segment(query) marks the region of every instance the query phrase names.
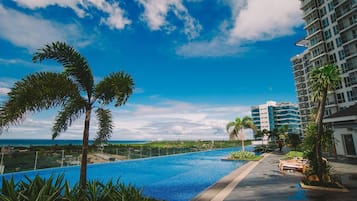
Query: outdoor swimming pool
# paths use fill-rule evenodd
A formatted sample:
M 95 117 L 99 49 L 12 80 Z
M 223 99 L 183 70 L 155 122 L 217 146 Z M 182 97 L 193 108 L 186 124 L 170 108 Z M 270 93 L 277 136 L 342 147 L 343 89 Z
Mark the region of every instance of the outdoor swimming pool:
M 119 177 L 121 182 L 128 184 L 129 183 L 143 189 L 143 194 L 152 197 L 169 201 L 187 201 L 192 199 L 199 193 L 238 167 L 245 163 L 241 161 L 220 161 L 221 158 L 227 156 L 230 152 L 239 150 L 241 148 L 231 148 L 225 149 L 165 156 L 150 158 L 89 165 L 87 175 L 89 180 L 95 179 L 104 182 L 111 180 L 116 181 Z M 65 174 L 65 178 L 73 185 L 79 181 L 79 166 L 70 166 L 72 167 L 55 168 L 32 171 L 4 174 L 3 176 L 8 179 L 13 176 L 16 181 L 23 179 L 24 174 L 32 178 L 38 174 L 43 177 L 49 177 L 54 174 Z M 254 148 L 248 146 L 245 150 L 251 150 Z

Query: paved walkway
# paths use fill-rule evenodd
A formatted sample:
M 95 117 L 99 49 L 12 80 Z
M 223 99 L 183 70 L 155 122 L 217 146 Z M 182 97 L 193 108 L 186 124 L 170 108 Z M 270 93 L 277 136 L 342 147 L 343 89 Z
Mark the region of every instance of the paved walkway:
M 347 192 L 338 192 L 311 190 L 305 190 L 301 188 L 299 184 L 302 178 L 302 174 L 293 172 L 283 173 L 279 171 L 278 164 L 279 160 L 283 155 L 283 153 L 275 152 L 266 155 L 260 162 L 249 162 L 240 168 L 223 178 L 213 186 L 197 196 L 193 201 L 271 201 L 285 201 L 289 200 L 316 201 L 332 201 L 339 200 L 343 201 L 356 200 L 357 196 L 357 165 L 352 165 L 344 163 L 334 162 L 330 164 L 334 167 L 336 173 L 341 177 L 343 184 L 351 191 Z

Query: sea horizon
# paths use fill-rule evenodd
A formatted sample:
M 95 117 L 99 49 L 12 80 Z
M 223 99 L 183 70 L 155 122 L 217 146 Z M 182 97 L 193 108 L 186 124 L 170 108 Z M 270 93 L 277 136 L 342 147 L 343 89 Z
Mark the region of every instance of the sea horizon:
M 34 146 L 44 146 L 63 145 L 82 145 L 82 140 L 80 139 L 53 139 L 55 140 L 49 139 L 37 139 L 26 138 L 22 139 L 1 139 L 0 142 L 0 146 L 21 146 L 25 147 Z M 151 141 L 149 140 L 108 140 L 109 145 L 110 144 L 140 144 L 145 143 Z M 89 140 L 89 144 L 93 144 L 94 140 Z

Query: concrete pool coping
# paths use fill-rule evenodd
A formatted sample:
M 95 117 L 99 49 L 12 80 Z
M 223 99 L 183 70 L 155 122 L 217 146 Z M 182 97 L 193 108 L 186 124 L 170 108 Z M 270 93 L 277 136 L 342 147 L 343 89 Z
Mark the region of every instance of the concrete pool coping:
M 221 201 L 225 199 L 244 178 L 265 158 L 271 154 L 269 153 L 265 153 L 262 158 L 258 161 L 250 161 L 233 171 L 229 174 L 220 179 L 220 180 L 211 186 L 209 187 L 192 199 L 192 201 Z

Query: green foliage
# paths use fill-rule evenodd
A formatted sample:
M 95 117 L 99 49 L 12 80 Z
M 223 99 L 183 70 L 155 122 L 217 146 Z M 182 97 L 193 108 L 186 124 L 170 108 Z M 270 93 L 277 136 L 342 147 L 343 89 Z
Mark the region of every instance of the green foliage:
M 101 108 L 99 108 L 95 111 L 96 113 L 97 118 L 99 121 L 98 126 L 99 128 L 97 134 L 97 136 L 94 141 L 94 144 L 99 144 L 102 142 L 106 142 L 111 136 L 113 126 L 112 125 L 112 118 L 110 110 Z
M 288 135 L 287 142 L 289 145 L 290 143 L 293 148 L 294 146 L 294 150 L 296 150 L 298 145 L 301 143 L 300 135 L 299 134 L 289 133 Z
M 270 143 L 266 145 L 265 144 L 261 145 L 259 145 L 255 146 L 255 147 L 254 151 L 262 153 L 271 152 L 278 148 L 278 145 L 275 143 Z
M 306 175 L 317 175 L 318 171 L 319 164 L 318 163 L 315 148 L 316 150 L 317 132 L 317 125 L 313 123 L 312 123 L 306 128 L 305 132 L 305 136 L 303 142 L 304 157 L 308 159 L 309 159 L 309 170 Z M 321 136 L 321 148 L 322 150 L 326 150 L 332 147 L 333 145 L 333 131 L 330 129 L 325 128 L 324 131 L 324 135 Z M 330 175 L 330 168 L 326 162 L 323 162 L 321 165 L 322 175 Z M 320 182 L 324 184 L 325 181 Z
M 231 155 L 227 158 L 234 160 L 258 160 L 262 157 L 260 156 L 256 156 L 254 152 L 240 151 L 236 152 L 233 152 L 229 154 Z
M 124 185 L 118 181 L 114 183 L 111 181 L 105 184 L 95 180 L 88 182 L 84 195 L 80 195 L 80 186 L 77 184 L 71 189 L 68 182 L 64 182 L 64 177 L 62 174 L 56 178 L 52 176 L 46 180 L 37 175 L 33 180 L 25 176 L 25 181 L 20 181 L 16 184 L 13 178 L 7 180 L 3 179 L 0 197 L 0 200 L 7 201 L 79 201 L 77 200 L 86 201 L 155 201 L 156 199 L 146 197 L 142 195 L 142 192 L 131 185 Z
M 63 72 L 59 73 L 51 72 L 40 72 L 28 75 L 20 81 L 16 82 L 8 94 L 9 98 L 4 104 L 0 106 L 0 133 L 11 125 L 19 123 L 23 120 L 28 112 L 37 112 L 55 107 L 60 107 L 60 110 L 55 120 L 52 130 L 52 139 L 58 137 L 61 132 L 65 132 L 81 115 L 85 114 L 84 123 L 83 136 L 82 159 L 80 177 L 81 186 L 84 190 L 86 183 L 86 177 L 87 153 L 91 114 L 93 108 L 99 108 L 115 100 L 115 107 L 125 104 L 128 98 L 133 92 L 134 86 L 134 82 L 130 75 L 123 72 L 112 73 L 95 85 L 94 81 L 94 77 L 87 61 L 80 53 L 70 46 L 63 42 L 53 42 L 38 50 L 33 57 L 33 62 L 41 62 L 48 59 L 56 61 L 63 66 Z M 110 137 L 112 130 L 110 110 L 98 109 L 97 114 L 99 125 L 97 141 L 105 141 Z M 99 103 L 100 106 L 94 105 Z
M 296 157 L 302 158 L 304 157 L 304 153 L 299 151 L 289 151 L 286 155 L 285 153 L 284 159 L 292 159 Z

